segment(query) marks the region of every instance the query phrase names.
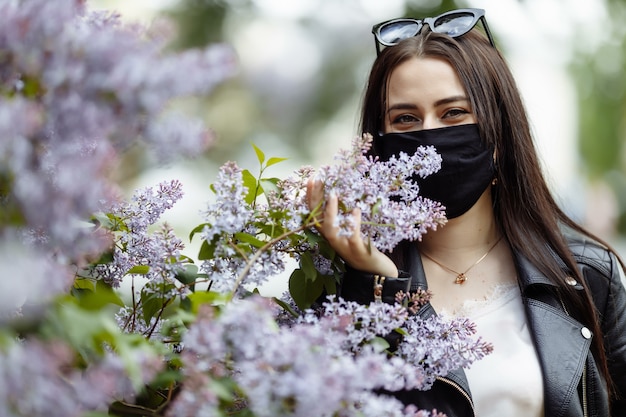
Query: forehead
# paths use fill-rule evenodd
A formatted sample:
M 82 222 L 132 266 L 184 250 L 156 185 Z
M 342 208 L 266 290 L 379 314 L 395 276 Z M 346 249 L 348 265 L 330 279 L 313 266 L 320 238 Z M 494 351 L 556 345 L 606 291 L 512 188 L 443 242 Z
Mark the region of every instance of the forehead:
M 388 83 L 388 102 L 392 105 L 394 101 L 435 100 L 453 96 L 465 96 L 466 92 L 455 70 L 446 60 L 429 57 L 414 57 L 405 61 L 392 70 Z

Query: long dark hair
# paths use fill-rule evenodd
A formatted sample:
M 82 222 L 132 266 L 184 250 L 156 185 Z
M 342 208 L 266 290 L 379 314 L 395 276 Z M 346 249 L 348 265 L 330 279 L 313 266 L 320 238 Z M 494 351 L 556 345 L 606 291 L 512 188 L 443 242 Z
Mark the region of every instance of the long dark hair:
M 469 97 L 482 138 L 496 150 L 496 177 L 498 181 L 492 193 L 495 218 L 512 249 L 525 257 L 555 284 L 569 312 L 588 326 L 594 333 L 592 349 L 607 383 L 611 387 L 606 354 L 603 344 L 602 332 L 590 292 L 562 233 L 563 226 L 589 237 L 610 248 L 608 244 L 585 230 L 566 215 L 556 203 L 545 181 L 533 141 L 525 108 L 513 77 L 504 59 L 482 34 L 472 31 L 460 37 L 454 38 L 424 30 L 422 34 L 405 40 L 395 46 L 384 49 L 372 66 L 364 97 L 361 118 L 361 132 L 375 134 L 383 131 L 389 78 L 393 69 L 410 58 L 427 57 L 443 59 L 455 69 Z M 409 243 L 404 241 L 390 254 L 400 269 Z M 564 280 L 570 275 L 584 286 L 584 297 Z

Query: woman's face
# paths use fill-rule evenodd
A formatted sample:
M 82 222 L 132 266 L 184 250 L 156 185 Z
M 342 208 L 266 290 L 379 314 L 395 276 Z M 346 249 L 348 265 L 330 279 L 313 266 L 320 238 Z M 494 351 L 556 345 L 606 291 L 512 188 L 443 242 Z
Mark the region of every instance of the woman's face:
M 433 58 L 411 58 L 401 64 L 392 71 L 389 81 L 387 103 L 384 116 L 385 122 L 385 133 L 403 132 L 437 128 L 456 125 L 476 123 L 475 117 L 466 93 L 455 71 L 445 60 Z

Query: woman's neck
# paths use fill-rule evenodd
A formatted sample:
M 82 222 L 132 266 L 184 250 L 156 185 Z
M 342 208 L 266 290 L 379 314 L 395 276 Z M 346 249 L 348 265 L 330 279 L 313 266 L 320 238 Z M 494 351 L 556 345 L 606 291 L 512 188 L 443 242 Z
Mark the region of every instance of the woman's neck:
M 420 249 L 430 254 L 437 253 L 448 255 L 472 252 L 488 246 L 501 237 L 501 232 L 496 222 L 492 207 L 490 190 L 486 190 L 473 207 L 463 215 L 449 220 L 447 224 L 434 231 L 426 233 L 418 245 Z

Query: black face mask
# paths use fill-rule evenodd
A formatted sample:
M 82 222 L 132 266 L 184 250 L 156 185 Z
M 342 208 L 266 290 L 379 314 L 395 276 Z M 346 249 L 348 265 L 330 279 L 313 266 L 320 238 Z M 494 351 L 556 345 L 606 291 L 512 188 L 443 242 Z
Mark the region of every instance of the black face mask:
M 384 162 L 392 155 L 398 155 L 400 151 L 413 156 L 418 146 L 433 145 L 442 158 L 442 165 L 439 171 L 422 179 L 417 175 L 412 178 L 420 186 L 420 196 L 439 202 L 446 207 L 446 218 L 455 218 L 467 212 L 476 202 L 494 178 L 495 170 L 493 155 L 493 149 L 486 147 L 481 138 L 476 124 L 455 126 L 402 133 L 392 133 L 380 135 L 374 139 L 374 150 Z

